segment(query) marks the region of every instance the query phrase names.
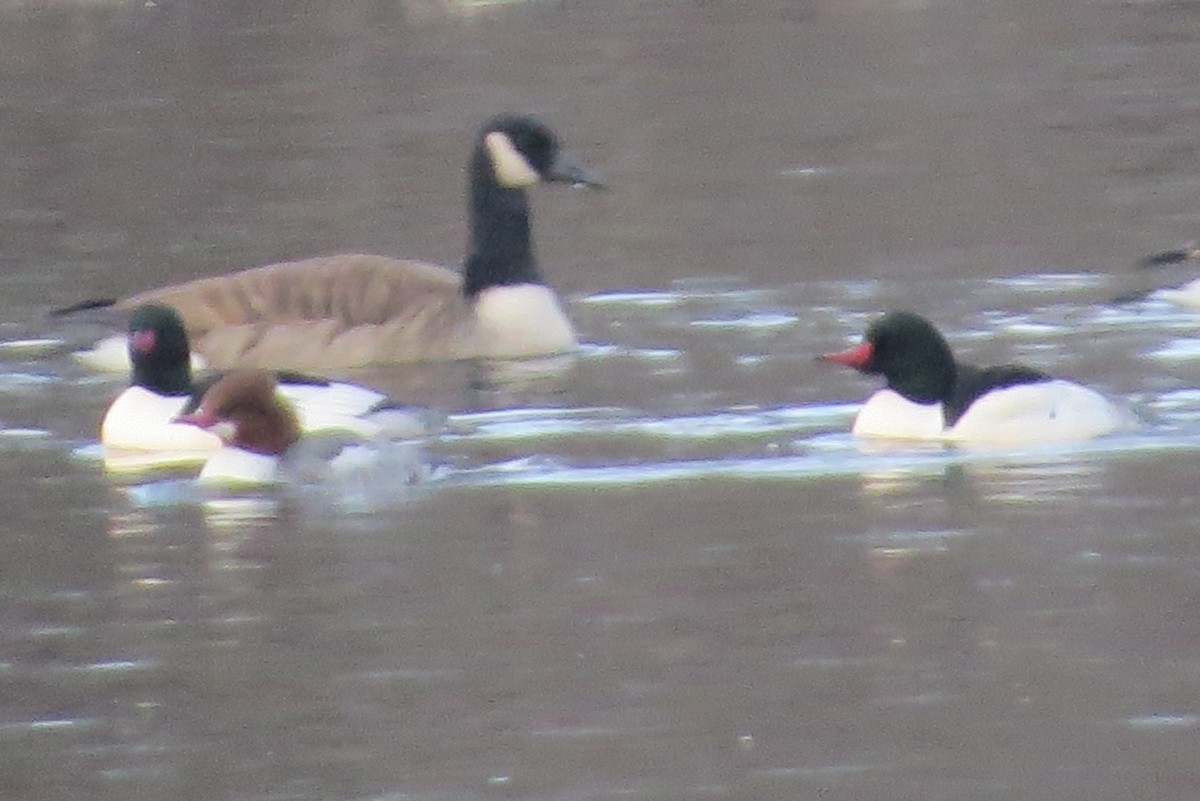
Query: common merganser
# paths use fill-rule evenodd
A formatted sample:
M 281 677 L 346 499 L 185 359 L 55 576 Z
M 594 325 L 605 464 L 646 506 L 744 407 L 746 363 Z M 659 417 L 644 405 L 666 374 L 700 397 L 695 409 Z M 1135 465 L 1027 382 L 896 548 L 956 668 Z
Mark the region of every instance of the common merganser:
M 204 455 L 221 447 L 220 439 L 204 429 L 174 422 L 176 417 L 199 404 L 200 396 L 220 375 L 196 381 L 192 375 L 188 337 L 180 317 L 171 307 L 148 303 L 133 310 L 128 323 L 127 343 L 132 366 L 131 384 L 111 403 L 100 425 L 101 441 L 108 450 L 126 451 L 179 452 Z M 384 428 L 389 435 L 414 434 L 433 422 L 399 409 L 384 393 L 347 382 L 337 382 L 285 373 L 279 375 L 278 391 L 295 407 L 302 430 L 343 429 L 369 436 Z
M 1141 290 L 1126 294 L 1116 299 L 1120 301 L 1139 300 L 1144 297 L 1155 296 L 1189 309 L 1200 309 L 1200 277 L 1183 283 L 1177 286 Z M 1156 253 L 1139 260 L 1136 267 L 1144 276 L 1148 270 L 1184 264 L 1200 262 L 1200 242 L 1190 242 L 1180 248 Z
M 1135 416 L 1091 389 L 1026 366 L 1009 364 L 982 368 L 957 362 L 948 343 L 930 322 L 919 315 L 904 311 L 888 313 L 870 324 L 863 343 L 843 352 L 828 354 L 819 358 L 886 378 L 886 388 L 875 393 L 860 409 L 851 432 L 860 437 L 1009 445 L 1083 441 L 1134 426 Z

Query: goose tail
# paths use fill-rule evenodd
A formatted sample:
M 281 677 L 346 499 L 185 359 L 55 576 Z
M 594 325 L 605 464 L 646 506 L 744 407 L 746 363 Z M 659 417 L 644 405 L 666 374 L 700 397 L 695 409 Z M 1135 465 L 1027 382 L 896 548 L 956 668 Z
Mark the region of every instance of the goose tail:
M 109 309 L 117 303 L 117 299 L 113 298 L 94 298 L 86 300 L 64 307 L 54 309 L 48 312 L 48 317 L 63 317 L 86 311 L 100 309 Z

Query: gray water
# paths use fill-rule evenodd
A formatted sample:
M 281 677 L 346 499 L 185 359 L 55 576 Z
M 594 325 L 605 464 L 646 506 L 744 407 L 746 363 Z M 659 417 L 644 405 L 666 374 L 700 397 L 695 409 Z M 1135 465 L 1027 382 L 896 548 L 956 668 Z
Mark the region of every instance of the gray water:
M 1108 301 L 1141 280 L 1129 268 L 1138 257 L 1196 237 L 1200 221 L 1200 5 L 1189 2 L 930 0 L 509 2 L 0 2 L 0 798 L 6 799 L 1081 799 L 1200 799 L 1200 316 L 1154 298 L 1119 306 Z M 544 187 L 534 197 L 538 254 L 586 343 L 577 360 L 517 376 L 459 364 L 352 375 L 450 415 L 452 430 L 429 446 L 436 479 L 369 511 L 263 492 L 233 497 L 201 493 L 181 474 L 107 472 L 95 449 L 97 421 L 122 379 L 88 374 L 69 355 L 91 332 L 43 316 L 55 305 L 290 258 L 352 249 L 457 264 L 464 243 L 463 168 L 476 126 L 505 109 L 539 113 L 613 189 L 603 194 Z M 871 316 L 899 306 L 930 314 L 966 359 L 1023 362 L 1084 382 L 1139 407 L 1150 421 L 1140 432 L 1073 449 L 984 452 L 861 449 L 845 432 L 873 381 L 815 363 L 812 356 L 854 342 Z

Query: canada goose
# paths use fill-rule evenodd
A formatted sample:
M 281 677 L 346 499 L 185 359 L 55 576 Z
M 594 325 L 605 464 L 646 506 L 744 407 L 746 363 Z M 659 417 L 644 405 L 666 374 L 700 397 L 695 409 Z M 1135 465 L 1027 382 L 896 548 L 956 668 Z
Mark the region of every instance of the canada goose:
M 226 373 L 205 392 L 196 409 L 177 418 L 177 424 L 189 425 L 218 436 L 225 446 L 208 458 L 197 479 L 203 484 L 244 485 L 289 482 L 312 490 L 337 489 L 337 482 L 348 478 L 356 496 L 371 486 L 391 496 L 430 476 L 429 467 L 414 444 L 373 439 L 345 431 L 304 434 L 294 408 L 278 391 L 276 375 L 268 371 L 243 369 Z M 358 499 L 373 506 L 385 499 Z
M 1085 386 L 1052 377 L 1036 369 L 1019 365 L 1004 365 L 981 368 L 957 362 L 947 342 L 928 320 L 911 312 L 891 312 L 871 323 L 862 344 L 840 353 L 826 354 L 822 359 L 886 378 L 886 388 L 875 393 L 861 408 L 851 431 L 857 436 L 1009 445 L 1086 440 L 1132 426 L 1134 416 Z
M 137 307 L 130 316 L 127 335 L 129 356 L 132 366 L 130 386 L 120 393 L 107 410 L 100 425 L 101 441 L 107 448 L 122 451 L 178 452 L 200 454 L 220 448 L 220 439 L 202 428 L 173 422 L 178 415 L 197 405 L 203 392 L 221 376 L 208 376 L 201 380 L 193 379 L 187 333 L 178 314 L 170 306 L 147 304 Z M 432 421 L 422 419 L 418 411 L 400 409 L 383 393 L 347 382 L 337 382 L 291 374 L 276 375 L 279 393 L 293 406 L 303 430 L 351 430 L 365 435 L 410 436 L 425 433 Z
M 257 366 L 276 369 L 329 370 L 384 364 L 483 358 L 516 358 L 561 353 L 576 348 L 576 335 L 554 292 L 544 282 L 532 249 L 527 188 L 543 181 L 602 186 L 565 154 L 551 128 L 528 116 L 507 115 L 494 118 L 481 128 L 469 165 L 469 208 L 470 246 L 462 274 L 437 265 L 374 255 L 346 254 L 282 263 L 145 291 L 115 303 L 116 310 L 127 312 L 147 302 L 172 306 L 182 315 L 196 351 L 214 368 Z M 83 359 L 100 367 L 104 356 Z

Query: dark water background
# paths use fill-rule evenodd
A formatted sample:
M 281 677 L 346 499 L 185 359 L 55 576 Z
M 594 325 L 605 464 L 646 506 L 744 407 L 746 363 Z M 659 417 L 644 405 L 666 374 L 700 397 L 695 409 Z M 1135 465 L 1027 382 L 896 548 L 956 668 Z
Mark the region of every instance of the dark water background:
M 1005 799 L 1200 799 L 1200 317 L 1158 301 L 1107 303 L 1132 283 L 1131 262 L 1200 232 L 1200 3 L 1102 0 L 551 1 L 493 4 L 438 0 L 0 3 L 0 711 L 0 799 Z M 354 249 L 456 264 L 464 244 L 463 167 L 477 125 L 505 109 L 539 113 L 613 188 L 605 195 L 545 187 L 534 198 L 539 256 L 587 344 L 577 363 L 539 381 L 502 380 L 459 365 L 356 376 L 451 413 L 458 429 L 433 448 L 446 478 L 386 511 L 358 515 L 262 495 L 204 498 L 163 477 L 108 475 L 92 453 L 98 419 L 121 379 L 88 375 L 67 354 L 80 333 L 42 316 L 57 304 L 294 257 Z M 1012 453 L 860 452 L 843 432 L 872 383 L 813 363 L 812 355 L 851 343 L 872 314 L 897 305 L 929 313 L 969 359 L 1026 361 L 1140 404 L 1155 420 L 1144 432 L 1082 449 Z

